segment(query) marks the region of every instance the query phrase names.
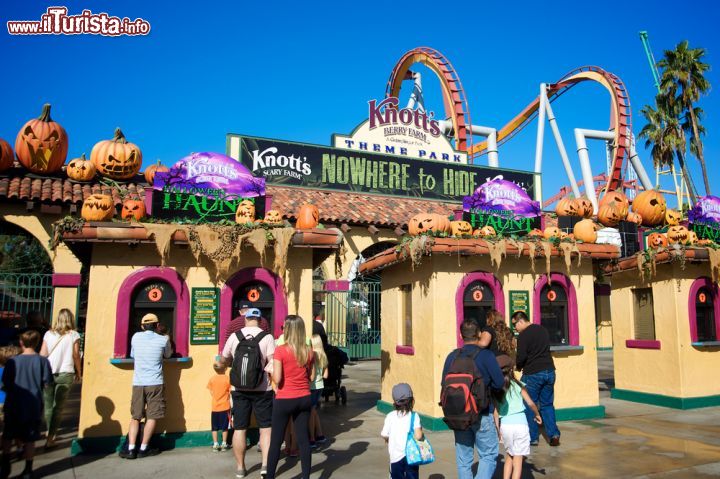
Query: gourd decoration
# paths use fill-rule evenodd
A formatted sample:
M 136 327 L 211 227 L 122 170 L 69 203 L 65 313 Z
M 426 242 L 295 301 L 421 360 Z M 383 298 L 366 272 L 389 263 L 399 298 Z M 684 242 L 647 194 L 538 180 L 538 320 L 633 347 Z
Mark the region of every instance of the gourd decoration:
M 666 234 L 669 245 L 676 244 L 684 244 L 688 241 L 689 233 L 688 229 L 685 226 L 675 225 L 669 227 Z
M 557 227 L 553 226 L 547 226 L 543 232 L 543 234 L 544 238 L 549 240 L 555 238 L 560 239 L 562 235 L 561 236 L 562 231 Z
M 145 205 L 143 201 L 139 199 L 126 199 L 123 203 L 121 211 L 121 218 L 124 220 L 131 220 L 133 219 L 139 221 L 146 216 L 146 210 Z
M 713 245 L 713 241 L 709 239 L 698 239 L 695 244 L 698 246 L 709 246 Z
M 578 209 L 577 204 L 575 200 L 567 197 L 564 197 L 557 202 L 556 208 L 556 212 L 557 216 L 578 216 Z
M 13 166 L 14 157 L 12 149 L 10 145 L 6 140 L 0 139 L 0 172 L 7 170 Z
M 652 233 L 648 236 L 647 243 L 649 248 L 656 249 L 668 246 L 668 239 L 665 234 L 660 233 Z
M 296 215 L 296 229 L 312 229 L 317 227 L 319 223 L 319 212 L 318 207 L 314 205 L 309 203 L 304 203 L 299 209 Z
M 453 236 L 461 236 L 468 235 L 466 236 L 472 235 L 473 231 L 472 225 L 466 221 L 451 221 L 451 232 Z
M 578 216 L 581 216 L 585 218 L 591 218 L 593 214 L 593 205 L 591 201 L 587 198 L 582 197 L 575 199 L 575 202 Z
M 105 221 L 109 220 L 113 217 L 115 212 L 113 200 L 110 195 L 100 194 L 92 194 L 84 200 L 81 210 L 81 217 L 87 221 Z
M 599 208 L 606 204 L 614 205 L 616 209 L 619 216 L 621 216 L 621 220 L 626 218 L 629 208 L 629 201 L 627 197 L 622 192 L 618 191 L 611 191 L 606 193 L 602 199 L 599 204 Z
M 49 174 L 59 171 L 62 167 L 66 160 L 69 146 L 67 133 L 61 125 L 53 121 L 50 116 L 51 104 L 45 104 L 39 118 L 30 120 L 22 126 L 17 136 L 15 144 L 15 152 L 20 163 L 32 173 Z
M 535 228 L 530 231 L 526 236 L 529 238 L 539 238 L 543 239 L 544 237 L 544 233 L 542 230 Z
M 496 236 L 496 231 L 493 226 L 486 225 L 476 231 L 477 235 L 481 237 L 492 237 Z
M 688 237 L 685 243 L 687 245 L 693 245 L 697 243 L 698 239 L 697 235 L 694 231 L 690 230 L 688 232 Z
M 625 215 L 622 214 L 622 206 L 613 201 L 600 204 L 597 217 L 598 218 L 598 222 L 607 227 L 614 227 L 618 225 L 620 221 L 626 217 L 628 211 L 625 211 Z
M 669 226 L 679 225 L 682 218 L 682 214 L 678 211 L 673 209 L 667 209 L 665 213 L 665 221 Z
M 113 179 L 120 180 L 133 178 L 140 170 L 142 163 L 142 153 L 138 146 L 128 141 L 120 129 L 116 128 L 114 138 L 96 143 L 91 152 L 91 160 L 95 165 L 97 170 L 100 175 Z
M 84 152 L 80 158 L 76 158 L 70 161 L 66 168 L 66 173 L 69 178 L 76 181 L 90 181 L 95 177 L 96 171 L 96 167 L 91 161 L 86 159 Z
M 282 225 L 283 223 L 282 215 L 279 210 L 272 209 L 267 211 L 263 220 L 263 223 L 270 225 Z
M 240 224 L 253 223 L 255 222 L 255 204 L 250 200 L 242 200 L 238 206 L 236 211 L 235 218 L 236 223 Z
M 155 174 L 159 172 L 169 172 L 169 168 L 161 164 L 159 159 L 156 164 L 151 165 L 146 168 L 144 172 L 144 176 L 146 180 L 150 187 L 154 186 L 153 185 Z
M 440 233 L 451 233 L 451 224 L 449 219 L 443 215 L 432 213 L 421 213 L 412 217 L 408 223 L 408 233 L 413 236 L 431 232 Z
M 627 214 L 626 221 L 639 225 L 643 224 L 642 223 L 642 218 L 640 214 L 633 212 L 631 212 Z
M 638 194 L 634 200 L 632 207 L 633 211 L 641 215 L 642 219 L 643 226 L 654 226 L 662 224 L 665 218 L 667 207 L 663 195 L 655 190 L 647 190 Z
M 597 240 L 597 225 L 590 219 L 583 219 L 575 224 L 573 228 L 573 232 L 575 239 L 581 241 L 585 243 L 595 243 Z

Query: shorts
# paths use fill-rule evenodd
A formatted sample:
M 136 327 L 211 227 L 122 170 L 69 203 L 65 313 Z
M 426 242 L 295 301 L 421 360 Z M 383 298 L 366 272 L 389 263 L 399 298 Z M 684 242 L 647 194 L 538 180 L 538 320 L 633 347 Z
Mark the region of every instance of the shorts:
M 313 408 L 318 408 L 319 406 L 320 399 L 322 394 L 323 389 L 317 389 L 315 390 L 311 390 L 311 404 Z
M 512 456 L 530 456 L 530 438 L 529 429 L 527 424 L 508 424 L 506 425 L 501 423 L 501 433 L 506 453 Z
M 17 418 L 17 415 L 6 415 L 3 430 L 3 440 L 6 441 L 19 440 L 25 443 L 35 441 L 40 439 L 41 424 L 42 420 L 39 416 L 37 419 L 25 420 Z
M 211 431 L 225 431 L 229 429 L 230 410 L 225 411 L 212 411 L 211 416 Z
M 152 386 L 133 386 L 131 404 L 131 418 L 137 420 L 141 420 L 144 416 L 148 419 L 162 419 L 165 414 L 164 385 L 154 385 Z
M 231 391 L 233 402 L 232 408 L 233 420 L 233 428 L 236 430 L 245 430 L 249 427 L 251 412 L 254 412 L 257 423 L 259 428 L 268 428 L 271 426 L 273 397 L 273 391 Z

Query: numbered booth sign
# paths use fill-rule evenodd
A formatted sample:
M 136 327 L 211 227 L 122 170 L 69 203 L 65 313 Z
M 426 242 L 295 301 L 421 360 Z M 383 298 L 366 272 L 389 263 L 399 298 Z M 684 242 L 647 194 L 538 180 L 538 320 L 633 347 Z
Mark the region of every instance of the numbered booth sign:
M 174 332 L 176 316 L 176 295 L 174 289 L 167 283 L 163 281 L 153 280 L 142 284 L 135 289 L 132 298 L 130 329 L 128 337 L 129 342 L 132 336 L 135 332 L 141 331 L 140 323 L 141 319 L 145 314 L 152 313 L 157 316 L 161 325 L 166 328 L 170 337 L 174 337 Z M 130 351 L 130 346 L 128 343 L 128 351 Z
M 274 295 L 272 289 L 264 283 L 260 282 L 253 282 L 251 283 L 246 283 L 238 287 L 234 293 L 233 298 L 233 316 L 237 316 L 241 304 L 246 302 L 250 303 L 252 307 L 260 309 L 262 315 L 268 322 L 270 327 L 270 331 L 273 331 L 274 324 L 273 319 Z
M 714 309 L 714 302 L 716 299 L 714 293 L 710 288 L 703 286 L 697 291 L 695 301 L 697 328 L 697 341 L 715 341 L 717 337 L 716 332 L 716 327 Z
M 542 289 L 540 296 L 541 324 L 548 330 L 550 338 L 551 345 L 565 345 L 569 343 L 568 303 L 566 290 L 561 285 L 555 284 L 545 285 Z
M 463 304 L 464 320 L 474 320 L 480 327 L 484 327 L 486 324 L 487 313 L 495 308 L 495 298 L 492 290 L 489 285 L 482 281 L 475 281 L 467 286 L 464 293 Z

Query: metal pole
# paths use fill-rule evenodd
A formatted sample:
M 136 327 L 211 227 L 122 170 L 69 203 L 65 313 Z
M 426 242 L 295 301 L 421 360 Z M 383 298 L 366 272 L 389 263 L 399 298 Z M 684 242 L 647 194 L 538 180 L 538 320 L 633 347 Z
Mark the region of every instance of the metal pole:
M 540 86 L 538 120 L 538 126 L 536 143 L 535 162 L 535 173 L 542 173 L 542 158 L 543 144 L 545 120 L 545 115 L 544 100 L 546 93 L 546 84 L 541 82 Z
M 585 194 L 593 205 L 594 214 L 598 213 L 598 200 L 595 192 L 592 169 L 590 163 L 588 149 L 586 141 L 586 137 L 591 138 L 607 140 L 614 140 L 614 133 L 610 132 L 575 128 L 574 132 L 583 179 L 585 186 Z
M 575 197 L 581 197 L 579 189 L 562 140 L 556 120 L 549 102 L 544 91 L 542 93 L 542 101 L 544 102 L 548 117 L 562 160 Z

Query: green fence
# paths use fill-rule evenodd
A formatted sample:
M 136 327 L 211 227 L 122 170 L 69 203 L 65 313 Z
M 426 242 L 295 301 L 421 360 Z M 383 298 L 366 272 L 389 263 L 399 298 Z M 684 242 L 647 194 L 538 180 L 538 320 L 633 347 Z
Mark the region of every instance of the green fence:
M 53 295 L 52 274 L 28 274 L 0 273 L 0 318 L 10 322 L 4 324 L 24 325 L 28 314 L 38 312 L 50 324 L 52 319 Z
M 326 330 L 329 342 L 348 351 L 350 357 L 354 359 L 373 359 L 380 358 L 381 316 L 380 299 L 381 295 L 379 282 L 361 282 L 357 281 L 350 283 L 350 291 L 325 291 L 325 308 Z

